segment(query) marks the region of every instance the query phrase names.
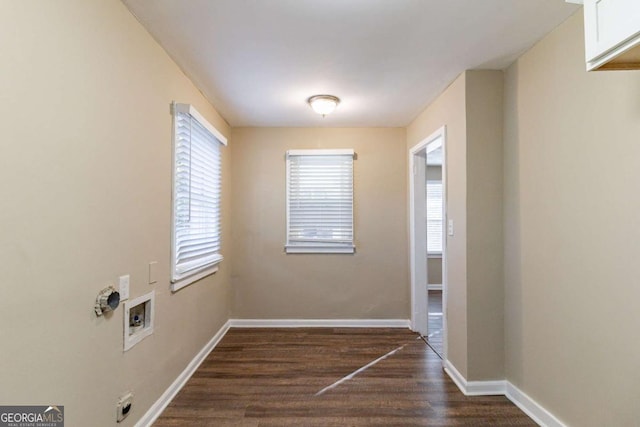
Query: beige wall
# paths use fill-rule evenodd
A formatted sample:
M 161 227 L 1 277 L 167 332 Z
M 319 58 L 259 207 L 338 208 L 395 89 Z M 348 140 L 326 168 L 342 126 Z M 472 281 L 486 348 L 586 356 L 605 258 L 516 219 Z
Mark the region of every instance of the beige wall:
M 638 396 L 640 345 L 638 338 L 640 289 L 637 282 L 640 271 L 638 260 L 639 223 L 640 153 L 640 71 L 585 73 L 582 15 L 577 13 L 514 63 L 506 72 L 505 111 L 505 267 L 506 289 L 505 309 L 507 378 L 570 426 L 632 426 L 638 423 Z
M 467 278 L 466 267 L 467 263 L 466 242 L 466 116 L 465 112 L 466 94 L 466 77 L 463 73 L 429 106 L 407 127 L 407 142 L 404 155 L 408 157 L 409 150 L 446 124 L 447 138 L 446 146 L 447 166 L 446 170 L 447 190 L 447 204 L 448 218 L 455 220 L 455 236 L 447 238 L 448 252 L 448 263 L 447 267 L 448 285 L 447 315 L 448 321 L 448 358 L 465 377 L 467 373 Z
M 447 236 L 447 333 L 448 347 L 447 358 L 467 380 L 498 380 L 504 377 L 502 246 L 502 100 L 503 73 L 499 71 L 466 71 L 407 127 L 407 151 L 444 125 L 447 131 L 446 154 L 447 218 L 454 221 L 454 236 Z
M 294 128 L 233 128 L 232 135 L 234 143 L 232 161 L 234 166 L 232 177 L 233 207 L 233 262 L 234 318 L 383 318 L 409 319 L 409 298 L 406 223 L 406 173 L 405 130 L 398 128 L 362 129 Z M 283 250 L 285 241 L 285 151 L 306 148 L 354 148 L 357 154 L 354 169 L 354 213 L 356 253 L 352 255 L 336 254 L 285 254 Z
M 502 215 L 503 193 L 502 181 L 503 105 L 503 71 L 470 71 L 466 72 L 467 156 L 467 266 L 468 354 L 468 380 L 498 380 L 504 378 L 504 328 L 503 309 L 504 305 L 503 276 L 503 241 L 502 237 L 503 219 Z
M 428 265 L 428 272 L 427 270 L 428 278 L 428 284 L 442 284 L 442 259 L 439 255 L 438 257 L 429 257 L 427 261 Z
M 115 426 L 115 407 L 119 394 L 129 390 L 135 393 L 133 411 L 123 426 L 133 426 L 228 318 L 230 302 L 230 190 L 223 186 L 223 251 L 226 258 L 217 274 L 171 295 L 169 288 L 171 169 L 171 118 L 168 104 L 173 100 L 193 104 L 227 136 L 230 128 L 119 1 L 60 0 L 56 1 L 0 1 L 0 99 L 1 144 L 0 193 L 4 199 L 0 210 L 2 278 L 0 377 L 0 404 L 64 404 L 68 426 Z M 96 318 L 92 308 L 98 291 L 128 272 L 131 276 L 131 298 L 156 290 L 156 331 L 131 350 L 123 354 L 123 306 L 111 316 Z M 158 261 L 158 284 L 147 285 L 147 266 L 150 261 Z M 230 147 L 223 151 L 224 182 L 230 182 Z
M 428 284 L 442 284 L 442 257 L 429 257 L 427 261 L 428 265 L 427 273 L 428 275 Z M 426 170 L 426 174 L 427 180 L 442 181 L 442 167 L 434 165 L 428 165 Z
M 409 318 L 407 235 L 407 150 L 446 124 L 447 133 L 448 216 L 455 221 L 455 236 L 448 238 L 448 358 L 468 380 L 501 379 L 504 363 L 506 378 L 571 426 L 632 425 L 637 422 L 636 395 L 640 346 L 637 341 L 639 287 L 631 280 L 640 274 L 636 255 L 640 229 L 637 225 L 640 145 L 640 72 L 585 73 L 581 13 L 577 13 L 517 61 L 506 72 L 503 97 L 501 71 L 466 71 L 405 129 L 231 129 L 119 1 L 0 2 L 0 63 L 2 67 L 0 115 L 3 133 L 0 176 L 3 276 L 0 369 L 2 404 L 52 403 L 65 405 L 68 425 L 107 425 L 114 422 L 117 397 L 126 390 L 135 392 L 134 409 L 124 426 L 133 425 L 228 318 Z M 223 261 L 219 273 L 173 294 L 169 290 L 171 159 L 171 121 L 168 105 L 173 100 L 192 104 L 233 141 L 223 154 Z M 294 148 L 354 148 L 359 155 L 355 165 L 356 255 L 284 255 L 284 152 Z M 112 316 L 96 318 L 92 309 L 97 291 L 131 273 L 131 297 L 156 290 L 156 333 L 125 354 L 122 350 L 122 307 Z M 147 263 L 159 261 L 158 284 L 146 285 Z
M 442 167 L 440 166 L 432 165 L 428 165 L 426 171 L 426 176 L 427 180 L 441 181 L 442 179 Z

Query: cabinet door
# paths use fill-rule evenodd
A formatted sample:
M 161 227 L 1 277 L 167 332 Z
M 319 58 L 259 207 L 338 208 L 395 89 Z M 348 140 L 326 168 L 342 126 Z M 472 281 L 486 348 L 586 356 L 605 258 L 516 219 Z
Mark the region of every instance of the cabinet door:
M 591 61 L 607 53 L 619 45 L 640 34 L 640 0 L 584 0 L 586 56 L 587 61 Z

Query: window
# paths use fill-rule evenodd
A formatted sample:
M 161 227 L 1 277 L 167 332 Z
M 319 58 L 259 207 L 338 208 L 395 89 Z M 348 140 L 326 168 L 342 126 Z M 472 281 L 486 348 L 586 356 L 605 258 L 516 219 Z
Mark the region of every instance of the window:
M 353 235 L 353 150 L 289 150 L 287 154 L 286 168 L 287 172 L 287 234 L 286 253 L 353 253 L 355 249 Z
M 173 103 L 172 107 L 173 115 L 173 201 L 172 224 L 172 284 L 171 289 L 175 291 L 217 270 L 217 265 L 223 258 L 220 252 L 221 242 L 220 208 L 221 188 L 221 145 L 226 145 L 226 138 L 210 124 L 190 105 Z
M 427 248 L 428 254 L 442 254 L 443 220 L 442 181 L 433 181 L 429 180 L 427 183 Z

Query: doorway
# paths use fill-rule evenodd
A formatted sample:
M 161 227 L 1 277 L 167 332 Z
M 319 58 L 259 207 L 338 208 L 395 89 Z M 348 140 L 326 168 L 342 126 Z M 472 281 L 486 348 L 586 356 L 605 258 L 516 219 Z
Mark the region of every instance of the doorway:
M 410 248 L 411 282 L 411 321 L 413 330 L 420 333 L 426 341 L 442 359 L 446 361 L 446 305 L 447 285 L 446 274 L 446 238 L 445 234 L 446 212 L 446 127 L 442 128 L 412 148 L 409 155 L 410 177 Z
M 443 269 L 443 242 L 444 238 L 443 231 L 443 176 L 442 172 L 443 158 L 442 138 L 438 138 L 426 145 L 426 210 L 427 232 L 427 282 L 428 286 L 427 293 L 427 326 L 428 334 L 425 338 L 430 347 L 441 357 L 443 352 L 443 279 L 442 275 Z

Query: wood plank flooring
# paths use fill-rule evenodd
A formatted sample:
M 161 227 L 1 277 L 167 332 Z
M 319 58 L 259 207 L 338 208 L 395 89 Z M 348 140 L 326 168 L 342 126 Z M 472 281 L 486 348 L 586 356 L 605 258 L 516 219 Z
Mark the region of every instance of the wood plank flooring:
M 443 353 L 443 300 L 442 291 L 428 290 L 428 335 L 425 337 L 432 349 L 441 357 Z
M 155 423 L 156 427 L 181 426 L 311 426 L 533 426 L 537 425 L 503 396 L 479 397 L 465 397 L 441 369 L 441 360 L 416 334 L 404 329 L 303 328 L 297 329 L 231 329 Z M 343 378 L 378 360 L 379 361 L 347 378 Z

